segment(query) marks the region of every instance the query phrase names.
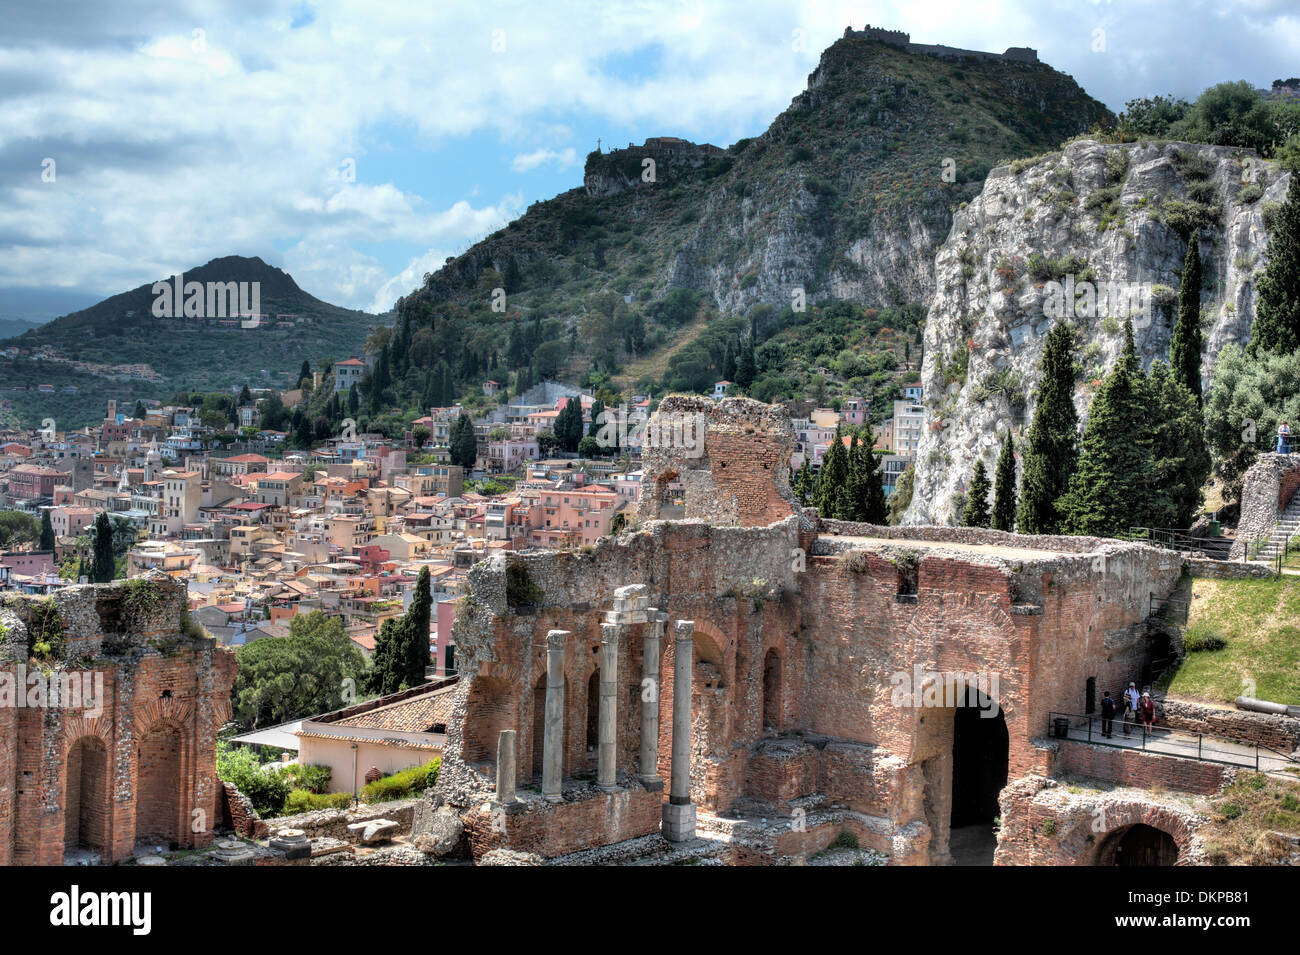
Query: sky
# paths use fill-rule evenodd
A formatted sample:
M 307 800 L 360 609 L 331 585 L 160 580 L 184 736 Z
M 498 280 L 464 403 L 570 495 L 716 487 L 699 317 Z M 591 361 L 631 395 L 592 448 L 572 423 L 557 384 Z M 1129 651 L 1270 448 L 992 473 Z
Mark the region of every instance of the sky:
M 7 6 L 0 37 L 0 296 L 33 290 L 99 299 L 229 254 L 256 255 L 290 273 L 307 292 L 335 304 L 382 313 L 444 262 L 540 201 L 581 185 L 583 160 L 590 150 L 666 134 L 722 146 L 761 133 L 803 88 L 821 53 L 847 26 L 875 25 L 910 32 L 913 41 L 995 51 L 1027 45 L 1115 111 L 1133 97 L 1171 93 L 1190 99 L 1215 82 L 1246 79 L 1259 88 L 1300 72 L 1300 5 L 1293 0 L 1138 2 L 1131 0 L 932 1 L 889 3 L 681 0 L 324 2 L 45 0 Z

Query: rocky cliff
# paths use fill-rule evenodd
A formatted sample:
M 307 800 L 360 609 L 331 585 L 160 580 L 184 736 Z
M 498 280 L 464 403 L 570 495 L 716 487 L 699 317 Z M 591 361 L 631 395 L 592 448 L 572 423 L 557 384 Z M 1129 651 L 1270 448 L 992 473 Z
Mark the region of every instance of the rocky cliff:
M 1133 317 L 1137 347 L 1145 363 L 1167 358 L 1187 240 L 1194 229 L 1198 235 L 1205 279 L 1201 300 L 1206 344 L 1202 375 L 1207 383 L 1215 356 L 1226 343 L 1247 341 L 1255 309 L 1255 282 L 1262 269 L 1270 205 L 1284 198 L 1289 176 L 1250 150 L 1158 142 L 1110 145 L 1084 140 L 1042 157 L 992 169 L 979 196 L 955 214 L 951 232 L 935 257 L 935 291 L 926 320 L 924 370 L 926 421 L 918 455 L 914 495 L 905 519 L 909 523 L 953 523 L 977 456 L 992 470 L 1004 428 L 1019 433 L 1032 421 L 1034 388 L 1045 336 L 1057 314 L 1068 314 L 1078 329 L 1076 403 L 1082 419 L 1093 391 L 1121 349 L 1123 318 Z

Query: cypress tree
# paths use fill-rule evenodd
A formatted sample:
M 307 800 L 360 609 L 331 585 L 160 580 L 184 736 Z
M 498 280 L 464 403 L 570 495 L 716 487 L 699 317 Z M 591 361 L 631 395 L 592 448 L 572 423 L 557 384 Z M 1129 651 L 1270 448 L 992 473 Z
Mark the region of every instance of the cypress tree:
M 405 631 L 405 641 L 403 667 L 403 681 L 409 688 L 425 682 L 425 675 L 430 659 L 429 639 L 431 612 L 430 575 L 427 567 L 421 567 L 412 601 L 401 623 Z
M 372 667 L 369 676 L 369 691 L 383 695 L 395 692 L 400 684 L 400 673 L 398 668 L 401 649 L 399 645 L 404 637 L 401 626 L 401 620 L 390 619 L 384 621 L 376 638 Z
M 1014 440 L 1009 430 L 1005 436 L 1002 448 L 995 467 L 994 502 L 990 518 L 991 528 L 1009 532 L 1015 530 L 1016 502 L 1016 467 L 1014 453 Z
M 477 440 L 474 433 L 472 422 L 467 414 L 460 414 L 452 427 L 449 442 L 450 459 L 452 464 L 460 466 L 468 470 L 474 467 L 477 456 Z
M 1267 253 L 1267 264 L 1257 284 L 1257 305 L 1249 351 L 1254 357 L 1259 351 L 1281 355 L 1300 350 L 1300 171 L 1292 171 L 1286 200 L 1279 210 L 1270 238 Z
M 988 527 L 990 522 L 989 495 L 991 488 L 985 465 L 982 458 L 977 458 L 968 491 L 967 501 L 962 516 L 963 526 Z
M 756 368 L 752 333 L 742 341 L 736 367 L 736 383 L 744 389 L 748 389 L 756 377 Z
M 1211 461 L 1206 438 L 1203 415 L 1193 395 L 1161 361 L 1153 362 L 1148 385 L 1151 396 L 1150 404 L 1156 421 L 1153 438 L 1153 460 L 1150 476 L 1153 499 L 1152 512 L 1142 526 L 1188 528 L 1204 502 L 1203 487 L 1210 474 Z
M 50 510 L 47 508 L 42 510 L 40 538 L 38 548 L 42 551 L 52 551 L 55 546 L 55 537 L 51 522 Z
M 1194 232 L 1189 242 L 1180 284 L 1178 306 L 1178 318 L 1172 335 L 1170 349 L 1170 366 L 1176 379 L 1182 383 L 1193 396 L 1199 406 L 1202 397 L 1201 378 L 1202 338 L 1200 323 L 1200 296 L 1202 280 L 1202 272 L 1197 238 Z
M 1100 536 L 1118 536 L 1134 525 L 1145 525 L 1154 510 L 1151 472 L 1153 464 L 1150 389 L 1136 357 L 1130 320 L 1125 321 L 1125 348 L 1116 364 L 1097 391 L 1090 406 L 1089 418 L 1081 443 L 1078 463 L 1067 491 L 1057 503 L 1062 529 L 1067 533 Z
M 815 492 L 815 482 L 809 458 L 805 457 L 797 473 L 793 489 L 802 506 L 810 506 Z
M 1017 523 L 1019 532 L 1027 534 L 1047 534 L 1056 532 L 1061 524 L 1055 503 L 1067 489 L 1077 462 L 1077 415 L 1073 402 L 1074 375 L 1073 364 L 1073 328 L 1064 322 L 1057 322 L 1048 334 L 1040 364 L 1040 380 L 1036 392 L 1036 407 L 1024 455 Z
M 309 382 L 312 380 L 312 376 L 309 360 L 303 360 L 297 385 L 300 389 L 303 385 L 304 381 Z
M 847 486 L 849 478 L 849 464 L 839 429 L 837 428 L 832 444 L 825 453 L 818 481 L 816 504 L 820 516 L 829 519 L 845 519 L 842 507 L 848 503 Z
M 872 428 L 868 423 L 864 439 L 860 443 L 855 435 L 852 459 L 852 476 L 854 520 L 883 525 L 887 522 L 887 510 L 879 461 L 872 449 L 874 438 Z
M 598 398 L 593 401 L 591 412 L 591 421 L 588 430 L 588 436 L 597 437 L 601 429 L 600 418 L 605 410 L 604 402 Z
M 93 558 L 90 576 L 91 582 L 98 583 L 109 582 L 116 578 L 116 570 L 113 543 L 113 530 L 106 511 L 102 511 L 97 515 L 94 527 Z

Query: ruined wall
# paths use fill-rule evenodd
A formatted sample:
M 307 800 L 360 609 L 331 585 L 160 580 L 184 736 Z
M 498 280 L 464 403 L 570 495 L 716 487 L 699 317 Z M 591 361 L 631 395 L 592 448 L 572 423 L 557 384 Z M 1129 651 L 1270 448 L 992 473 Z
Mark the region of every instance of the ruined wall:
M 141 837 L 189 848 L 209 844 L 220 813 L 215 776 L 215 737 L 230 713 L 230 691 L 235 675 L 234 655 L 208 638 L 191 638 L 180 631 L 185 587 L 160 574 L 119 583 L 69 588 L 49 598 L 8 597 L 0 616 L 5 632 L 0 642 L 0 785 L 0 864 L 60 864 L 66 849 L 84 848 L 108 862 L 129 858 Z M 63 687 L 61 699 L 46 691 L 39 700 L 32 693 L 53 681 Z M 22 686 L 22 700 L 12 695 Z
M 1294 492 L 1300 484 L 1300 454 L 1281 455 L 1274 453 L 1264 453 L 1248 470 L 1243 479 L 1240 516 L 1237 529 L 1237 536 L 1230 552 L 1230 558 L 1239 559 L 1245 555 L 1247 544 L 1258 538 L 1269 538 L 1281 513 L 1293 499 Z
M 751 527 L 765 526 L 802 512 L 789 486 L 789 461 L 794 448 L 794 435 L 786 408 L 743 398 L 727 398 L 719 402 L 704 398 L 675 395 L 666 397 L 648 423 L 647 434 L 651 436 L 643 450 L 643 482 L 637 517 L 643 521 L 660 518 L 669 482 L 681 482 L 686 518 Z

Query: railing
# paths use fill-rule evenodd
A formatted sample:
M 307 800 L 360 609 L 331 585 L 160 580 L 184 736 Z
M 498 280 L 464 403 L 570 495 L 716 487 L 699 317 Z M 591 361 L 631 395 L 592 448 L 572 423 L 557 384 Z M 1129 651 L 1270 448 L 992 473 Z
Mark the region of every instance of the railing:
M 1255 772 L 1273 770 L 1261 770 L 1261 759 L 1273 758 L 1300 767 L 1300 756 L 1283 753 L 1270 747 L 1259 744 L 1238 744 L 1242 750 L 1228 750 L 1220 747 L 1224 740 L 1202 734 L 1164 728 L 1149 730 L 1136 716 L 1127 722 L 1118 714 L 1112 721 L 1112 737 L 1107 737 L 1101 733 L 1102 720 L 1099 714 L 1086 715 L 1050 712 L 1048 718 L 1048 736 L 1123 749 L 1139 749 L 1146 752 L 1232 766 L 1254 766 Z M 1167 741 L 1173 732 L 1180 734 L 1178 742 L 1188 744 L 1183 748 L 1171 748 L 1162 749 L 1154 748 L 1163 736 Z M 1139 739 L 1139 745 L 1128 745 L 1111 741 L 1115 733 L 1120 733 L 1124 738 Z M 1066 720 L 1063 736 L 1057 720 Z M 1192 739 L 1196 744 L 1195 754 L 1189 750 Z
M 1226 560 L 1232 545 L 1232 539 L 1223 537 L 1195 537 L 1186 529 L 1138 527 L 1130 527 L 1124 539 L 1146 543 L 1163 548 L 1188 553 L 1199 553 L 1211 559 Z

